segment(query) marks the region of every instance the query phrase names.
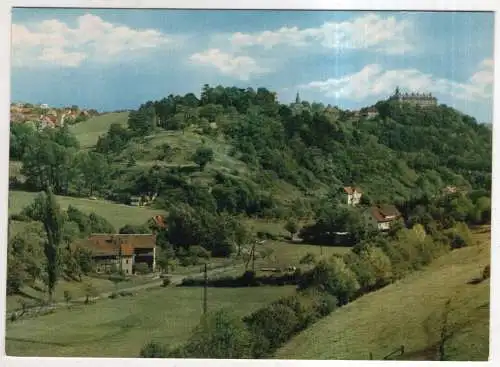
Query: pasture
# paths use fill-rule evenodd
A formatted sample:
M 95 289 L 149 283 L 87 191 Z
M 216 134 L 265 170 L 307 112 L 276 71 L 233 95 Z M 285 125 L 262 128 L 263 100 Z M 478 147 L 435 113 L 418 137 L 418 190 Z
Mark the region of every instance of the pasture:
M 61 208 L 65 209 L 70 205 L 88 214 L 93 212 L 107 219 L 117 230 L 126 224 L 142 224 L 155 215 L 164 214 L 164 211 L 141 207 L 134 207 L 102 200 L 93 200 L 85 198 L 78 198 L 62 196 L 56 196 L 56 197 Z M 9 214 L 21 213 L 22 209 L 32 203 L 37 193 L 13 190 L 9 191 Z
M 295 337 L 277 352 L 275 358 L 284 359 L 368 359 L 370 351 L 375 359 L 380 359 L 401 345 L 405 345 L 405 354 L 400 358 L 414 360 L 431 359 L 435 357 L 435 348 L 438 338 L 438 331 L 431 329 L 440 324 L 446 300 L 451 299 L 450 321 L 457 332 L 446 345 L 448 360 L 484 360 L 488 359 L 489 341 L 489 299 L 490 281 L 486 280 L 478 284 L 469 284 L 470 281 L 480 276 L 485 266 L 490 263 L 490 251 L 489 228 L 485 230 L 476 229 L 474 235 L 479 244 L 454 251 L 436 260 L 430 266 L 376 292 L 366 295 L 343 307 Z M 425 330 L 430 324 L 431 330 Z
M 126 125 L 128 116 L 128 112 L 118 112 L 116 113 L 108 113 L 90 118 L 86 121 L 70 126 L 70 130 L 77 138 L 82 148 L 88 148 L 94 146 L 97 142 L 99 137 L 105 134 L 113 123 L 118 123 L 122 125 Z
M 137 357 L 142 346 L 150 340 L 157 340 L 170 346 L 179 345 L 188 338 L 193 327 L 197 325 L 202 314 L 202 288 L 189 288 L 169 287 L 140 291 L 136 296 L 96 301 L 95 304 L 76 306 L 72 309 L 61 309 L 52 314 L 31 319 L 20 320 L 14 323 L 8 323 L 6 333 L 6 354 L 12 356 L 100 357 Z M 295 293 L 295 287 L 260 287 L 254 288 L 208 289 L 208 310 L 224 308 L 241 317 L 267 304 L 280 297 Z

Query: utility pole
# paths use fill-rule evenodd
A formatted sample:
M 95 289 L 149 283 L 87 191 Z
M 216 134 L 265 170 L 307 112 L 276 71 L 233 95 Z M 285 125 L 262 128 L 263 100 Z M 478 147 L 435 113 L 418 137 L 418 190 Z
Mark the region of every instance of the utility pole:
M 204 285 L 203 304 L 203 314 L 206 315 L 207 311 L 207 292 L 208 284 L 207 267 L 207 263 L 205 263 L 204 266 Z

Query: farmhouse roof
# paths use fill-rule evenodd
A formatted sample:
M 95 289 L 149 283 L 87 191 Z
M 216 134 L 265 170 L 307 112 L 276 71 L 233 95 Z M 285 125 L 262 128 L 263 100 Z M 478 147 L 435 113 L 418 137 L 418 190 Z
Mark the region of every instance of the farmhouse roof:
M 124 243 L 120 244 L 113 242 L 97 242 L 86 239 L 77 242 L 73 246 L 74 249 L 79 248 L 83 248 L 91 251 L 94 256 L 118 256 L 121 249 L 121 256 L 134 256 L 134 248 L 132 245 Z
M 348 194 L 351 195 L 355 192 L 362 193 L 361 189 L 359 187 L 355 187 L 347 186 L 348 187 L 344 187 L 344 191 Z
M 134 249 L 138 248 L 145 249 L 153 249 L 156 245 L 156 235 L 152 234 L 92 234 L 89 238 L 89 240 L 95 243 L 100 244 L 111 244 L 113 243 L 130 245 Z
M 396 219 L 402 215 L 394 205 L 380 205 L 378 206 L 373 206 L 369 209 L 372 216 L 379 222 L 387 222 Z
M 152 217 L 153 222 L 159 227 L 162 228 L 166 228 L 166 225 L 164 216 L 160 215 L 157 215 Z

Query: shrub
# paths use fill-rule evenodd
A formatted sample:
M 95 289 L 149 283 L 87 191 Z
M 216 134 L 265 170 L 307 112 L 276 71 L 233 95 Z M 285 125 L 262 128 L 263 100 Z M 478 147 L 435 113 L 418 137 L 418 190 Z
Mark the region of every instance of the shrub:
M 483 270 L 482 274 L 482 278 L 483 280 L 491 278 L 490 277 L 490 265 L 487 265 Z
M 9 219 L 15 221 L 21 221 L 25 222 L 30 221 L 29 217 L 23 214 L 19 213 L 17 214 L 15 213 L 10 215 Z
M 64 290 L 64 298 L 66 303 L 69 304 L 72 298 L 72 295 L 70 291 L 66 290 Z
M 316 262 L 316 258 L 315 254 L 311 253 L 307 253 L 305 256 L 300 259 L 299 263 L 302 264 L 312 264 Z
M 118 294 L 122 297 L 132 296 L 134 295 L 133 292 L 129 291 L 120 291 Z
M 294 310 L 284 304 L 273 304 L 265 308 L 260 309 L 244 319 L 245 322 L 254 335 L 267 339 L 268 343 L 268 353 L 273 351 L 286 342 L 293 334 L 298 329 L 299 321 Z
M 210 257 L 210 251 L 209 251 L 204 248 L 200 246 L 190 246 L 188 252 L 191 257 L 198 258 L 209 259 Z
M 166 287 L 170 285 L 171 283 L 171 279 L 169 278 L 164 278 L 162 281 L 162 287 Z
M 108 281 L 109 280 L 115 283 L 126 281 L 129 279 L 123 275 L 115 273 L 116 274 L 112 274 L 108 277 Z
M 147 263 L 138 263 L 134 265 L 135 272 L 141 274 L 146 274 L 151 273 L 151 270 Z
M 9 318 L 10 322 L 14 322 L 18 320 L 18 318 L 19 318 L 17 313 L 15 312 L 13 312 L 10 316 Z
M 140 357 L 143 358 L 167 358 L 168 356 L 168 349 L 163 345 L 159 343 L 155 342 L 148 342 L 147 344 L 143 346 L 140 352 Z
M 193 334 L 183 348 L 183 351 L 179 354 L 192 358 L 209 358 L 226 359 L 249 358 L 252 343 L 251 336 L 242 321 L 233 317 L 223 310 L 219 310 L 204 317 L 200 323 L 195 329 Z

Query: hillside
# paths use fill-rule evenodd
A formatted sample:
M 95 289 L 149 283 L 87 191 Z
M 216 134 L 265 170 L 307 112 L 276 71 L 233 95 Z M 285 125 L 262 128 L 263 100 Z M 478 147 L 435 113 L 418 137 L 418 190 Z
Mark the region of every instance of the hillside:
M 77 198 L 62 196 L 57 196 L 58 203 L 64 210 L 70 205 L 87 214 L 94 212 L 105 218 L 117 229 L 126 224 L 142 225 L 152 217 L 159 214 L 163 214 L 163 211 L 140 207 L 133 207 L 121 204 L 114 203 L 101 200 L 93 200 L 86 198 Z M 12 189 L 9 193 L 9 214 L 18 214 L 35 199 L 37 193 L 18 191 Z
M 278 359 L 368 359 L 370 351 L 376 360 L 383 358 L 401 345 L 405 346 L 405 353 L 400 359 L 419 360 L 435 358 L 432 346 L 437 342 L 437 330 L 430 335 L 425 330 L 426 323 L 439 324 L 446 300 L 451 299 L 451 310 L 450 317 L 453 325 L 457 325 L 457 332 L 447 345 L 447 352 L 450 360 L 486 360 L 488 356 L 489 332 L 489 280 L 476 284 L 468 283 L 481 275 L 482 268 L 490 262 L 490 227 L 475 230 L 473 238 L 481 244 L 454 251 L 438 259 L 427 268 L 381 290 L 364 296 L 342 308 L 295 337 L 275 354 Z
M 366 199 L 384 203 L 400 202 L 422 195 L 436 195 L 449 185 L 469 190 L 489 190 L 491 185 L 491 130 L 458 111 L 443 105 L 420 108 L 391 101 L 381 101 L 374 106 L 375 114 L 371 117 L 305 101 L 288 105 L 280 104 L 273 93 L 263 88 L 256 90 L 205 86 L 200 100 L 192 94 L 145 102 L 136 111 L 105 114 L 71 126 L 69 130 L 78 143 L 72 142 L 71 137 L 55 137 L 65 148 L 92 151 L 91 161 L 84 170 L 104 159 L 107 163 L 100 168 L 99 176 L 77 184 L 75 174 L 65 171 L 79 166 L 68 153 L 60 159 L 67 162 L 54 167 L 62 181 L 56 185 L 56 193 L 65 195 L 68 190 L 79 196 L 86 191 L 97 191 L 106 199 L 127 204 L 131 196 L 157 194 L 161 200 L 160 206 L 165 209 L 187 200 L 188 191 L 196 190 L 195 196 L 208 195 L 207 203 L 214 201 L 217 209 L 266 217 L 285 217 L 288 210 L 311 212 L 328 195 L 330 200 L 336 197 L 343 186 L 355 185 L 361 188 Z M 211 155 L 201 169 L 197 169 L 193 154 L 200 149 L 208 150 Z M 17 137 L 15 146 L 16 156 L 21 157 L 23 140 Z M 42 187 L 33 176 L 29 184 L 36 189 Z M 48 163 L 31 162 L 35 168 Z M 143 185 L 136 182 L 140 176 L 144 178 Z M 82 176 L 94 175 L 95 168 Z M 179 181 L 184 187 L 179 193 Z M 228 194 L 233 203 L 227 202 Z M 186 202 L 193 206 L 193 199 Z
M 95 146 L 99 137 L 100 136 L 105 134 L 113 123 L 117 123 L 125 126 L 127 122 L 128 112 L 119 112 L 115 113 L 108 113 L 101 115 L 92 117 L 85 121 L 70 126 L 70 130 L 77 138 L 82 148 L 87 148 Z

